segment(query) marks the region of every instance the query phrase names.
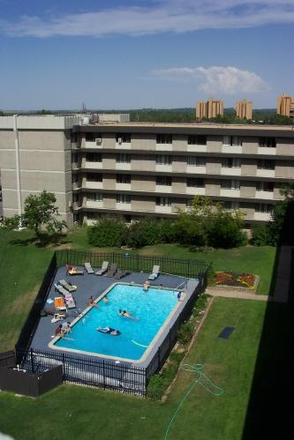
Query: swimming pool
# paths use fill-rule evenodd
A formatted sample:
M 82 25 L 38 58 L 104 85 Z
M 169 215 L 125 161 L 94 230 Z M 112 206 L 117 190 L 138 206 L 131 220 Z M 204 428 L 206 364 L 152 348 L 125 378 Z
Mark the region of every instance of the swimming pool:
M 158 336 L 167 325 L 169 321 L 179 306 L 179 302 L 177 297 L 178 291 L 151 287 L 145 293 L 141 285 L 132 285 L 124 283 L 116 283 L 101 295 L 97 301 L 99 308 L 94 307 L 86 309 L 81 316 L 72 322 L 72 331 L 66 338 L 56 338 L 48 344 L 50 348 L 112 359 L 136 362 L 143 361 L 154 344 Z M 97 327 L 110 327 L 118 330 L 122 333 L 118 337 L 97 332 Z M 134 319 L 130 319 L 119 315 L 119 309 L 130 311 Z M 108 302 L 102 300 L 107 294 Z

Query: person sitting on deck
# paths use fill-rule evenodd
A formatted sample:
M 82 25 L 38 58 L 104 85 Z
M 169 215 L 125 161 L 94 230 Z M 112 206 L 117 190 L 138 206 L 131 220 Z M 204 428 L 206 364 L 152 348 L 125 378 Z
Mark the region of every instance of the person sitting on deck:
M 70 322 L 65 323 L 67 324 L 63 324 L 62 332 L 65 334 L 71 333 L 71 331 Z
M 93 296 L 90 296 L 89 300 L 88 301 L 88 306 L 90 307 L 94 307 L 99 308 L 99 305 L 96 303 L 95 302 Z
M 55 332 L 55 336 L 62 336 L 63 332 L 63 327 L 61 323 L 56 329 Z

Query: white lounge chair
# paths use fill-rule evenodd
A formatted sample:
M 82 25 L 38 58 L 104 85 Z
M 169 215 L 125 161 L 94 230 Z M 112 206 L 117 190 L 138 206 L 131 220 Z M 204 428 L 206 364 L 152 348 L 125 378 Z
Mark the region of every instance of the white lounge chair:
M 154 265 L 152 272 L 148 277 L 148 280 L 154 280 L 158 277 L 159 273 L 160 267 L 159 265 Z
M 63 296 L 67 294 L 68 292 L 69 291 L 65 289 L 62 285 L 58 284 L 54 284 L 55 290 L 57 292 L 63 295 Z
M 64 288 L 69 292 L 71 292 L 76 291 L 77 287 L 69 283 L 64 279 L 60 280 L 59 281 L 59 285 L 60 285 Z
M 95 274 L 99 276 L 100 276 L 107 272 L 109 264 L 109 262 L 107 261 L 103 261 L 101 268 L 97 271 L 96 272 Z
M 51 323 L 55 323 L 61 320 L 65 320 L 66 319 L 66 315 L 65 314 L 61 314 L 57 313 L 53 315 L 55 316 L 51 319 Z
M 74 299 L 72 295 L 72 294 L 67 292 L 67 293 L 64 297 L 66 304 L 67 308 L 70 309 L 75 308 L 76 306 Z
M 86 262 L 85 264 L 85 268 L 88 274 L 94 274 L 94 271 L 92 267 L 90 262 Z

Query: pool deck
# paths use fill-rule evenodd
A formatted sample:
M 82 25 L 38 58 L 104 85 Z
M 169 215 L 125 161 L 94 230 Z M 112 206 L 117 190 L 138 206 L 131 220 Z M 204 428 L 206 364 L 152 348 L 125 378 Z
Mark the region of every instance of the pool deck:
M 64 322 L 71 322 L 77 317 L 77 311 L 82 312 L 88 307 L 89 296 L 93 296 L 94 300 L 98 297 L 113 284 L 119 282 L 128 283 L 143 284 L 147 279 L 149 274 L 145 273 L 131 273 L 120 280 L 114 278 L 110 278 L 106 276 L 97 276 L 93 274 L 88 274 L 82 266 L 77 268 L 84 271 L 84 275 L 74 276 L 67 275 L 65 266 L 57 269 L 57 271 L 49 293 L 48 298 L 53 300 L 54 298 L 62 295 L 55 290 L 54 284 L 58 283 L 59 280 L 64 279 L 77 287 L 76 291 L 72 293 L 76 304 L 76 308 L 68 309 L 66 318 L 62 321 L 55 323 L 51 323 L 52 315 L 41 317 L 36 331 L 31 344 L 31 347 L 36 350 L 42 350 L 56 353 L 56 350 L 53 350 L 47 346 L 55 334 L 55 329 Z M 170 288 L 175 289 L 179 287 L 183 288 L 188 281 L 187 278 L 171 275 L 163 274 L 159 274 L 158 279 L 149 282 L 151 286 L 155 286 L 162 285 L 163 288 Z M 75 353 L 75 358 L 80 356 Z M 89 356 L 81 356 L 84 358 Z M 98 268 L 93 269 L 98 271 Z

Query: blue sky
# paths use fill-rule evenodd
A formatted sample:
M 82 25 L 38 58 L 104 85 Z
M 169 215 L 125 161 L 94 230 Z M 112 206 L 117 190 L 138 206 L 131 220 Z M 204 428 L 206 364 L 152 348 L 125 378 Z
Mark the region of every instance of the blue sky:
M 210 96 L 224 100 L 226 107 L 233 106 L 237 99 L 251 99 L 255 108 L 275 107 L 277 96 L 283 92 L 294 95 L 293 79 L 294 75 L 294 0 L 82 0 L 0 0 L 0 53 L 1 59 L 0 80 L 0 109 L 81 109 L 83 101 L 88 108 L 111 109 L 193 107 L 197 100 L 206 99 Z

